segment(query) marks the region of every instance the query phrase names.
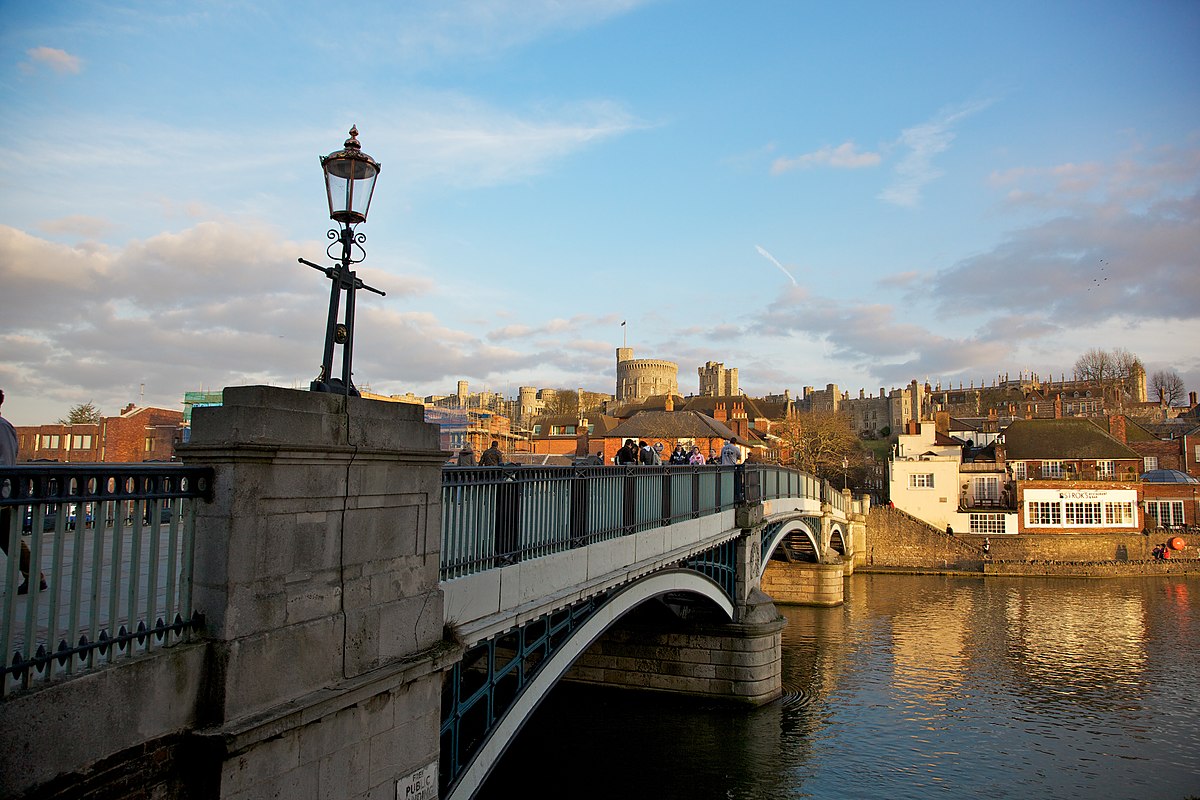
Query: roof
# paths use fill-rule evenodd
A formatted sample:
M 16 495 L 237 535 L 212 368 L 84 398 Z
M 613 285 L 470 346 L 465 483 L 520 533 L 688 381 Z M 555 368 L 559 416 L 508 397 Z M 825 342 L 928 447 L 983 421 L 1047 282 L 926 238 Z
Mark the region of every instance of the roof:
M 1121 415 L 1125 422 L 1125 442 L 1137 442 L 1154 441 L 1160 439 L 1157 435 L 1142 424 L 1126 415 Z M 1086 418 L 1103 431 L 1109 432 L 1111 428 L 1111 422 L 1109 416 L 1091 417 Z
M 627 401 L 617 406 L 609 406 L 611 415 L 616 418 L 626 419 L 640 412 L 656 410 L 661 411 L 665 409 L 667 394 L 652 395 L 640 400 Z M 673 408 L 681 409 L 685 401 L 681 395 L 671 394 Z
M 956 446 L 961 447 L 964 443 L 963 441 L 955 437 L 950 436 L 939 431 L 936 431 L 934 438 L 934 444 L 938 446 Z
M 733 413 L 734 404 L 741 404 L 748 419 L 762 418 L 773 420 L 785 419 L 787 415 L 787 404 L 781 401 L 769 403 L 763 400 L 739 394 L 722 396 L 698 396 L 689 398 L 680 406 L 683 410 L 699 412 L 713 417 L 717 404 L 723 404 L 727 415 Z
M 1200 480 L 1184 472 L 1178 470 L 1164 469 L 1150 470 L 1139 477 L 1142 482 L 1153 483 L 1192 484 L 1200 484 Z
M 752 444 L 741 437 L 737 437 L 733 431 L 722 423 L 706 415 L 693 411 L 643 411 L 624 421 L 605 435 L 612 437 L 640 439 L 645 438 L 674 439 L 685 438 L 718 438 L 727 439 L 734 437 L 740 444 Z
M 593 427 L 591 436 L 602 436 L 621 422 L 618 418 L 595 412 L 581 414 L 539 415 L 533 419 L 536 424 L 543 426 L 543 432 L 532 437 L 538 439 L 545 439 L 552 438 L 549 432 L 552 426 L 558 425 L 565 426 L 577 426 L 581 416 Z M 572 434 L 557 434 L 560 437 L 576 435 Z
M 1139 454 L 1102 430 L 1086 418 L 1030 420 L 1015 420 L 1004 431 L 1004 441 L 1007 461 L 1038 459 L 1141 459 Z

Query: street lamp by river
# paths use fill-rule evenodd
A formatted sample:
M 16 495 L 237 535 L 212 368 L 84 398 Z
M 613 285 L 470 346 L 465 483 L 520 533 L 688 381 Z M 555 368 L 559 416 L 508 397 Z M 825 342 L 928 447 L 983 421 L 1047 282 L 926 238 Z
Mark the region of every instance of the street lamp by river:
M 843 490 L 848 489 L 847 469 L 848 471 L 848 460 L 845 456 L 842 460 L 843 474 Z
M 338 263 L 331 267 L 323 267 L 301 258 L 297 261 L 323 272 L 332 282 L 321 373 L 310 385 L 310 390 L 357 396 L 358 392 L 353 385 L 351 373 L 356 290 L 363 289 L 385 296 L 383 291 L 364 284 L 349 267 L 365 259 L 365 234 L 354 232 L 354 226 L 365 221 L 381 165 L 361 150 L 357 128 L 352 126 L 342 149 L 320 158 L 324 174 L 331 219 L 341 224 L 341 230 L 331 229 L 326 234 L 331 241 L 326 253 Z M 341 378 L 332 378 L 332 370 L 335 345 L 342 345 Z M 344 289 L 347 294 L 344 321 L 338 322 L 341 293 Z

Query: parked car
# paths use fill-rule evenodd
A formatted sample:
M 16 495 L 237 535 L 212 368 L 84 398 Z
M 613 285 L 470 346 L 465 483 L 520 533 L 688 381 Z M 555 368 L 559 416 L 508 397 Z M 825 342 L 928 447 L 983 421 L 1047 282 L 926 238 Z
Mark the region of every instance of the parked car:
M 43 515 L 42 532 L 51 532 L 56 529 L 59 511 L 59 504 L 51 504 L 46 506 Z M 78 513 L 78 504 L 71 503 L 67 507 L 67 513 L 65 526 L 66 530 L 74 530 L 76 526 Z M 27 509 L 22 528 L 24 533 L 32 533 L 33 517 L 32 509 Z M 89 503 L 85 508 L 84 520 L 85 526 L 90 527 L 93 519 Z

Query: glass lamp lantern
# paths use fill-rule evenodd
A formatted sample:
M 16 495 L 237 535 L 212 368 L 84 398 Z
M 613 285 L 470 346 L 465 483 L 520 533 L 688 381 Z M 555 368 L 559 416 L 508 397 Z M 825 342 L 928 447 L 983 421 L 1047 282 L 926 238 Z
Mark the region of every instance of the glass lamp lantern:
M 358 224 L 366 220 L 375 182 L 381 168 L 380 164 L 361 150 L 356 126 L 352 127 L 342 149 L 320 158 L 325 177 L 330 214 L 330 218 L 347 226 Z

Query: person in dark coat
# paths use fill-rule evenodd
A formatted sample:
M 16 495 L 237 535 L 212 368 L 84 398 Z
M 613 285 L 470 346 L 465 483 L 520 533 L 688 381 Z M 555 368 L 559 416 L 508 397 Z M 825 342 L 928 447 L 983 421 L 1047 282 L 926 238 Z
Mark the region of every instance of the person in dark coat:
M 639 453 L 637 445 L 632 439 L 627 439 L 622 447 L 616 452 L 615 461 L 617 465 L 626 465 L 639 463 Z
M 500 450 L 498 441 L 493 440 L 490 447 L 484 451 L 480 458 L 479 466 L 501 466 L 503 458 Z

